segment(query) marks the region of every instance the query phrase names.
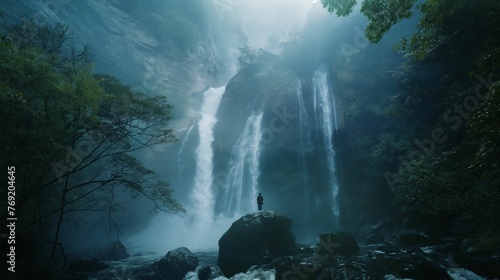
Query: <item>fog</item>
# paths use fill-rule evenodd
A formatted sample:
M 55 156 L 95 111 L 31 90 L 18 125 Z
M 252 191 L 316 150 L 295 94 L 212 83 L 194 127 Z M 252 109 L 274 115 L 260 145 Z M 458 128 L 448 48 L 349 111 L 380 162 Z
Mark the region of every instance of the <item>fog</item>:
M 116 193 L 116 199 L 123 203 L 124 212 L 114 217 L 118 223 L 128 225 L 123 237 L 105 222 L 107 216 L 83 213 L 72 216 L 73 224 L 64 225 L 61 240 L 73 252 L 89 251 L 119 237 L 132 252 L 155 252 L 161 255 L 182 245 L 194 251 L 217 251 L 219 239 L 235 220 L 244 215 L 256 211 L 255 195 L 261 191 L 266 199 L 264 210 L 278 211 L 292 219 L 294 231 L 299 241 L 314 242 L 319 232 L 341 228 L 342 217 L 349 219 L 348 201 L 337 164 L 340 131 L 344 128 L 344 115 L 350 104 L 335 101 L 338 93 L 331 79 L 350 74 L 350 64 L 374 53 L 362 53 L 372 49 L 363 34 L 366 21 L 357 10 L 350 17 L 342 18 L 329 14 L 318 1 L 298 0 L 210 0 L 188 3 L 155 1 L 138 3 L 89 1 L 85 3 L 73 1 L 53 8 L 42 0 L 32 7 L 26 1 L 9 3 L 5 18 L 14 22 L 23 10 L 27 16 L 31 13 L 49 22 L 63 22 L 84 42 L 95 50 L 95 72 L 112 74 L 134 89 L 151 94 L 165 95 L 173 106 L 173 118 L 170 124 L 178 141 L 131 153 L 156 173 L 157 178 L 169 182 L 174 197 L 185 209 L 187 213 L 171 214 L 149 212 L 154 206 L 147 198 L 130 199 L 130 193 Z M 250 52 L 249 68 L 240 62 L 245 48 Z M 390 34 L 383 44 L 387 46 L 395 42 Z M 344 72 L 328 73 L 337 64 Z M 217 91 L 221 95 L 216 100 L 210 99 Z
M 150 167 L 162 173 L 172 183 L 176 196 L 187 209 L 187 213 L 180 216 L 166 215 L 160 214 L 151 219 L 145 230 L 131 237 L 126 239 L 127 244 L 135 250 L 155 251 L 159 253 L 174 249 L 180 246 L 185 246 L 195 251 L 216 251 L 218 247 L 218 240 L 236 219 L 246 213 L 234 213 L 229 217 L 215 213 L 209 214 L 208 220 L 199 217 L 213 211 L 200 206 L 194 196 L 195 182 L 185 183 L 190 178 L 176 177 L 176 169 L 181 169 L 180 173 L 196 175 L 196 157 L 195 153 L 197 141 L 197 122 L 203 118 L 202 105 L 203 100 L 198 97 L 191 107 L 185 109 L 190 112 L 185 119 L 177 122 L 187 124 L 176 127 L 179 140 L 174 147 L 165 147 L 163 151 L 151 153 L 145 160 L 150 162 Z M 221 55 L 225 56 L 226 62 L 224 66 L 229 68 L 232 73 L 229 78 L 237 72 L 237 59 L 240 54 L 239 49 L 246 46 L 253 50 L 262 50 L 275 54 L 280 54 L 283 44 L 298 37 L 305 24 L 312 8 L 318 6 L 308 1 L 287 1 L 283 0 L 269 1 L 260 0 L 258 1 L 230 1 L 230 5 L 224 1 L 210 1 L 211 7 L 214 11 L 209 16 L 215 29 L 209 32 L 217 32 L 213 37 L 224 40 L 216 43 L 225 47 L 230 52 Z M 316 17 L 328 15 L 325 11 L 321 10 L 312 14 Z M 207 204 L 213 207 L 216 201 L 211 201 Z M 253 203 L 255 197 L 247 197 Z M 167 171 L 161 167 L 168 166 Z M 217 199 L 211 195 L 210 200 Z
M 236 27 L 242 34 L 242 43 L 246 44 L 252 49 L 263 49 L 270 52 L 275 53 L 279 52 L 280 44 L 287 41 L 292 38 L 301 31 L 307 19 L 308 12 L 314 4 L 309 1 L 304 1 L 296 0 L 290 1 L 280 0 L 272 1 L 259 0 L 255 1 L 229 1 L 235 5 L 223 8 L 222 1 L 212 1 L 220 20 Z
M 218 59 L 225 62 L 218 66 L 228 72 L 211 84 L 207 84 L 205 90 L 194 94 L 188 106 L 178 108 L 183 114 L 173 122 L 178 142 L 141 156 L 145 162 L 171 184 L 176 198 L 188 211 L 180 216 L 159 214 L 150 219 L 145 230 L 125 239 L 126 244 L 135 250 L 154 251 L 160 253 L 182 246 L 198 251 L 217 251 L 217 241 L 236 219 L 256 210 L 255 195 L 262 191 L 266 200 L 265 210 L 279 211 L 292 219 L 294 232 L 299 242 L 314 243 L 319 232 L 334 230 L 354 222 L 355 213 L 363 211 L 350 202 L 355 194 L 349 193 L 349 186 L 342 185 L 343 179 L 338 173 L 341 168 L 335 166 L 340 159 L 328 164 L 329 160 L 339 154 L 338 147 L 342 131 L 346 130 L 344 119 L 348 104 L 337 103 L 313 105 L 316 87 L 337 96 L 336 85 L 331 83 L 314 85 L 314 77 L 324 69 L 326 61 L 344 69 L 360 63 L 364 57 L 376 56 L 381 49 L 392 49 L 402 35 L 413 27 L 409 22 L 392 29 L 377 48 L 369 44 L 363 33 L 367 21 L 359 12 L 359 5 L 351 17 L 341 18 L 329 14 L 320 4 L 309 1 L 232 1 L 230 5 L 221 1 L 211 1 L 208 9 L 214 9 L 208 16 L 211 33 L 219 49 Z M 245 76 L 239 73 L 238 56 L 245 45 L 255 51 L 259 50 L 276 55 L 296 72 L 295 78 L 306 82 L 302 87 L 310 122 L 316 117 L 316 123 L 303 124 L 299 122 L 301 111 L 293 105 L 284 105 L 295 100 L 280 101 L 285 103 L 262 105 L 254 100 L 252 106 L 234 101 L 228 95 L 239 94 L 235 87 L 246 87 L 246 82 L 266 88 L 275 81 L 273 77 L 237 82 Z M 261 137 L 273 137 L 270 141 L 263 138 L 258 146 L 249 146 L 251 141 L 241 141 L 253 136 L 244 131 L 263 106 L 275 106 L 269 113 L 264 112 Z M 276 116 L 276 109 L 291 111 L 291 124 L 285 123 L 290 132 L 273 131 L 272 121 Z M 228 85 L 232 85 L 231 90 L 227 88 L 217 103 L 206 105 L 204 96 L 213 88 Z M 309 130 L 314 139 L 298 139 L 288 143 L 291 131 Z M 385 205 L 388 190 L 382 190 L 372 197 L 368 205 Z M 333 131 L 326 129 L 334 124 L 326 121 L 319 108 L 327 108 L 338 115 L 329 117 L 336 123 Z M 287 174 L 292 177 L 298 172 L 304 174 L 298 181 L 273 178 L 278 174 Z M 377 217 L 385 214 L 388 208 L 384 206 L 361 215 Z M 382 89 L 395 89 L 395 80 L 388 79 L 380 83 Z M 295 194 L 284 198 L 282 189 L 289 185 L 293 186 Z M 234 167 L 231 158 L 243 158 L 240 171 Z M 246 108 L 238 111 L 239 117 L 225 111 L 239 106 Z M 313 152 L 303 145 L 305 140 L 318 147 Z M 255 150 L 258 161 L 252 163 L 249 151 Z M 229 190 L 237 185 L 242 189 L 237 194 Z M 296 81 L 291 81 L 292 93 L 296 95 Z M 210 127 L 203 128 L 203 121 L 213 122 Z M 251 91 L 241 94 L 255 94 L 259 99 L 260 93 Z M 301 167 L 299 158 L 308 158 Z M 285 161 L 297 162 L 291 168 Z M 210 113 L 204 111 L 204 105 L 212 109 Z M 235 197 L 233 202 L 228 202 L 227 197 Z M 336 143 L 332 149 L 330 142 Z
M 147 154 L 144 160 L 166 180 L 170 182 L 175 196 L 188 211 L 180 216 L 160 214 L 150 219 L 146 229 L 125 240 L 126 244 L 135 250 L 154 251 L 160 253 L 184 246 L 196 251 L 216 251 L 218 247 L 218 240 L 237 218 L 256 210 L 255 199 L 256 191 L 262 191 L 264 186 L 257 184 L 253 186 L 254 191 L 243 192 L 241 206 L 232 210 L 223 209 L 230 206 L 224 202 L 225 191 L 229 186 L 227 181 L 233 176 L 230 161 L 221 160 L 219 155 L 232 152 L 234 157 L 236 146 L 229 146 L 218 151 L 214 149 L 216 144 L 222 142 L 224 136 L 211 131 L 217 127 L 222 134 L 238 134 L 243 132 L 227 130 L 219 116 L 221 108 L 207 115 L 204 111 L 204 94 L 195 94 L 188 108 L 181 108 L 187 114 L 174 122 L 179 142 Z M 237 60 L 240 55 L 240 49 L 246 46 L 255 51 L 259 50 L 284 57 L 284 46 L 289 43 L 300 41 L 301 57 L 311 57 L 299 66 L 303 69 L 311 67 L 315 70 L 323 64 L 317 60 L 324 59 L 328 46 L 335 46 L 334 52 L 341 52 L 346 58 L 367 44 L 360 28 L 367 21 L 357 14 L 348 19 L 329 15 L 319 4 L 308 1 L 263 1 L 233 1 L 231 5 L 217 1 L 210 2 L 213 11 L 208 17 L 211 23 L 213 36 L 217 46 L 221 46 L 227 53 L 218 53 L 224 62 L 221 67 L 228 71 L 227 80 L 207 86 L 212 87 L 225 86 L 237 73 L 239 68 Z M 339 218 L 317 216 L 320 212 L 330 208 L 329 187 L 317 191 L 318 195 L 305 195 L 311 201 L 295 209 L 290 208 L 290 202 L 272 194 L 273 185 L 268 185 L 269 191 L 265 196 L 268 206 L 267 210 L 280 211 L 290 216 L 294 222 L 293 227 L 299 241 L 313 242 L 321 229 L 333 229 L 321 221 L 332 221 Z M 211 128 L 200 130 L 203 120 L 214 118 Z M 324 185 L 327 179 L 319 173 L 313 176 L 317 184 Z M 243 179 L 241 188 L 252 188 L 251 179 Z M 252 166 L 246 166 L 242 172 L 251 172 Z M 212 110 L 218 107 L 218 103 L 208 105 Z M 294 57 L 285 57 L 286 60 L 293 64 Z M 265 145 L 261 144 L 260 155 L 265 152 Z M 256 148 L 241 146 L 242 151 Z M 261 177 L 267 176 L 265 170 L 260 170 Z M 201 133 L 210 133 L 208 140 Z M 203 147 L 200 141 L 208 141 Z M 294 115 L 299 112 L 293 109 Z M 270 127 L 264 126 L 264 130 Z M 309 128 L 315 130 L 321 128 Z
M 8 188 L 0 202 L 0 216 L 7 226 L 0 233 L 3 263 L 9 266 L 0 276 L 21 268 L 21 279 L 51 278 L 62 269 L 60 280 L 80 272 L 93 279 L 159 279 L 171 276 L 157 262 L 166 253 L 185 246 L 209 266 L 181 274 L 196 280 L 209 272 L 218 280 L 243 271 L 232 280 L 251 277 L 271 279 L 295 275 L 301 279 L 379 278 L 384 279 L 463 279 L 497 279 L 499 241 L 498 156 L 498 46 L 500 3 L 496 1 L 445 1 L 175 0 L 3 0 L 0 5 L 0 143 L 0 166 L 7 166 Z M 263 253 L 250 264 L 272 263 L 274 268 L 262 266 L 252 269 L 231 267 L 233 259 L 248 260 L 255 250 Z M 238 233 L 224 235 L 235 221 L 244 224 Z M 347 8 L 347 17 L 335 15 Z M 89 264 L 99 271 L 88 273 Z M 182 248 L 172 254 L 187 252 Z

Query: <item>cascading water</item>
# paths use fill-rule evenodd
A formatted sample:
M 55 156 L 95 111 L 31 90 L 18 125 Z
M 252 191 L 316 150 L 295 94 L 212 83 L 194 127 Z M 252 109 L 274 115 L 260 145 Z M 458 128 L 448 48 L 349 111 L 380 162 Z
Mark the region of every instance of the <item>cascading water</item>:
M 196 170 L 194 186 L 191 196 L 196 210 L 196 216 L 199 221 L 203 223 L 211 223 L 213 220 L 214 196 L 212 188 L 213 174 L 213 155 L 212 144 L 214 140 L 213 132 L 213 128 L 217 120 L 215 116 L 219 104 L 226 87 L 219 88 L 211 88 L 204 92 L 204 99 L 200 114 L 201 118 L 198 123 L 199 139 L 199 144 L 195 151 L 196 165 Z
M 310 132 L 309 119 L 304 99 L 302 85 L 299 79 L 296 86 L 297 99 L 299 116 L 300 147 L 300 153 L 299 157 L 301 162 L 302 180 L 303 187 L 301 191 L 304 198 L 306 204 L 304 208 L 304 219 L 308 219 L 309 213 L 309 194 L 310 190 L 307 188 L 310 184 L 309 180 L 309 176 L 307 168 L 307 159 L 308 151 L 312 145 Z
M 314 114 L 317 131 L 322 134 L 322 144 L 324 149 L 328 171 L 328 183 L 331 187 L 332 202 L 332 209 L 337 228 L 338 227 L 340 211 L 337 199 L 339 188 L 336 172 L 335 159 L 335 152 L 333 144 L 334 128 L 337 129 L 337 120 L 335 114 L 335 106 L 328 78 L 327 73 L 323 71 L 316 71 L 313 77 L 313 88 L 314 110 Z
M 167 219 L 157 218 L 152 224 L 147 234 L 155 239 L 157 235 L 176 237 L 175 242 L 171 237 L 165 242 L 165 246 L 176 243 L 198 249 L 202 246 L 216 246 L 217 240 L 238 215 L 257 210 L 255 199 L 259 191 L 274 187 L 271 183 L 263 184 L 263 174 L 267 175 L 266 181 L 274 171 L 263 167 L 263 162 L 269 162 L 264 156 L 265 148 L 280 144 L 282 132 L 274 131 L 267 121 L 278 119 L 273 124 L 283 122 L 286 129 L 293 127 L 293 120 L 289 118 L 290 113 L 281 107 L 276 108 L 268 103 L 279 99 L 272 99 L 274 94 L 281 95 L 285 101 L 292 103 L 294 95 L 288 95 L 280 90 L 289 88 L 279 86 L 276 90 L 269 88 L 267 97 L 260 94 L 261 88 L 257 87 L 251 97 L 254 101 L 245 103 L 235 98 L 242 91 L 234 90 L 234 85 L 238 85 L 238 79 L 231 79 L 237 76 L 245 80 L 248 74 L 237 67 L 239 52 L 240 35 L 229 35 L 214 28 L 214 33 L 208 32 L 205 42 L 201 42 L 200 49 L 204 49 L 204 67 L 200 68 L 205 74 L 210 73 L 215 77 L 209 84 L 214 87 L 228 84 L 228 95 L 224 93 L 226 87 L 218 88 L 212 88 L 204 92 L 199 116 L 195 125 L 187 129 L 177 151 L 177 160 L 172 167 L 175 173 L 169 181 L 175 180 L 176 191 L 187 211 L 187 215 L 181 218 Z M 291 204 L 287 199 L 273 201 L 273 192 L 263 193 L 266 198 L 266 210 L 281 210 L 280 204 Z M 266 130 L 278 139 L 270 145 L 261 145 Z M 301 149 L 305 150 L 315 145 L 309 140 L 304 140 Z M 303 124 L 305 134 L 311 134 L 307 130 L 307 125 L 310 121 L 305 117 Z M 240 108 L 236 117 L 228 107 Z M 209 29 L 218 27 L 220 23 L 214 22 Z M 233 124 L 226 125 L 221 122 L 230 122 L 237 119 Z M 303 192 L 307 195 L 307 187 L 303 186 Z M 313 177 L 306 173 L 303 178 Z M 302 108 L 305 114 L 306 108 L 303 103 Z M 209 21 L 218 19 L 210 16 Z M 265 35 L 260 30 L 258 35 Z M 192 103 L 198 108 L 199 103 Z M 307 156 L 309 161 L 315 160 Z M 186 114 L 191 119 L 192 114 Z M 281 111 L 276 114 L 275 109 Z M 262 83 L 263 88 L 268 86 Z M 289 137 L 292 142 L 295 138 Z M 304 155 L 304 167 L 306 158 Z
M 301 142 L 302 150 L 304 151 L 310 147 L 311 143 L 311 139 L 309 123 L 309 118 L 304 100 L 302 85 L 298 79 L 296 88 L 298 105 L 299 117 L 299 126 Z
M 228 179 L 224 187 L 224 208 L 227 214 L 231 216 L 237 213 L 242 214 L 252 210 L 253 200 L 257 195 L 258 191 L 258 180 L 260 175 L 259 160 L 261 149 L 260 144 L 262 136 L 262 121 L 263 113 L 257 114 L 253 114 L 248 118 L 243 131 L 232 150 L 229 165 L 229 174 Z
M 187 131 L 185 135 L 180 148 L 177 154 L 177 164 L 180 170 L 178 171 L 181 172 L 182 172 L 183 167 L 182 156 L 186 145 L 191 136 L 193 129 L 195 126 L 196 125 L 191 125 Z
M 268 150 L 263 158 L 261 153 L 270 147 L 281 146 L 285 138 L 280 138 L 280 131 L 274 132 L 275 142 L 264 147 L 261 142 L 265 128 L 262 120 L 276 118 L 272 110 L 262 111 L 263 104 L 258 102 L 252 105 L 250 112 L 243 120 L 243 127 L 233 132 L 235 141 L 230 147 L 229 153 L 221 155 L 221 149 L 214 155 L 214 131 L 217 121 L 216 116 L 225 88 L 210 89 L 205 92 L 199 120 L 197 125 L 199 141 L 194 151 L 195 166 L 194 178 L 190 195 L 194 209 L 193 214 L 197 224 L 210 226 L 219 213 L 227 217 L 242 215 L 256 210 L 255 198 L 264 183 L 263 191 L 269 195 L 267 199 L 273 199 L 271 192 L 265 187 L 275 187 L 280 181 L 269 182 L 269 178 L 276 178 L 288 172 L 278 166 L 271 170 L 267 168 L 263 170 L 261 167 L 275 151 Z M 294 209 L 297 221 L 310 227 L 314 226 L 326 211 L 330 211 L 328 225 L 338 228 L 340 211 L 337 199 L 339 191 L 338 181 L 336 175 L 334 138 L 337 127 L 334 100 L 326 71 L 318 70 L 312 77 L 310 90 L 303 90 L 301 82 L 297 80 L 295 98 L 298 118 L 289 124 L 296 126 L 297 135 L 295 147 L 297 163 L 290 162 L 291 166 L 297 166 L 297 178 L 294 198 L 300 203 Z M 222 166 L 223 180 L 216 180 Z M 214 173 L 214 162 L 220 164 L 218 171 Z M 275 209 L 281 205 L 275 203 L 268 206 Z M 197 131 L 193 128 L 189 133 L 195 137 Z M 227 133 L 222 125 L 217 131 Z M 287 187 L 289 183 L 295 184 L 293 181 L 283 182 Z M 290 173 L 287 177 L 291 179 L 294 173 Z M 227 118 L 221 121 L 227 122 Z

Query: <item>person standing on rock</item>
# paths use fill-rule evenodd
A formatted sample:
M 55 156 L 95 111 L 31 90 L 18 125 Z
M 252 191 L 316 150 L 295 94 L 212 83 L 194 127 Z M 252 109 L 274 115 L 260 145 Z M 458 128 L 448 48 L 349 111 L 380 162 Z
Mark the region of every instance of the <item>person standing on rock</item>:
M 262 195 L 261 194 L 260 192 L 257 198 L 258 210 L 261 211 L 262 209 L 263 201 L 264 199 Z

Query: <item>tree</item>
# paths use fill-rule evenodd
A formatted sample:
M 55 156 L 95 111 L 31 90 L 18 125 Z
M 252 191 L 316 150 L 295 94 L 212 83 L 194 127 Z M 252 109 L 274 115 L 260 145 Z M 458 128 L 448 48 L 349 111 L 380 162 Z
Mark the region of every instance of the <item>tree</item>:
M 119 231 L 122 225 L 113 215 L 124 207 L 123 200 L 118 199 L 119 194 L 124 192 L 132 198 L 141 197 L 151 201 L 153 210 L 171 213 L 184 212 L 183 208 L 172 198 L 172 191 L 167 182 L 159 180 L 155 172 L 146 168 L 134 155 L 137 151 L 173 142 L 175 138 L 168 124 L 172 117 L 171 107 L 163 96 L 151 96 L 131 89 L 112 76 L 92 74 L 92 68 L 88 63 L 88 48 L 77 50 L 69 37 L 67 28 L 60 25 L 49 25 L 41 27 L 26 23 L 21 25 L 9 26 L 0 46 L 0 114 L 2 118 L 1 129 L 6 132 L 1 134 L 0 162 L 2 166 L 16 166 L 16 179 L 16 216 L 20 219 L 18 230 L 37 228 L 42 235 L 53 246 L 47 261 L 48 266 L 54 266 L 58 247 L 64 253 L 60 240 L 61 226 L 70 218 L 72 213 L 99 212 Z M 5 219 L 7 207 L 2 207 L 1 216 Z
M 404 66 L 405 77 L 410 83 L 423 85 L 419 90 L 404 92 L 399 99 L 412 100 L 413 104 L 401 103 L 403 109 L 410 107 L 416 108 L 413 115 L 421 115 L 429 111 L 429 104 L 434 104 L 433 108 L 436 113 L 426 127 L 430 130 L 446 128 L 446 142 L 441 145 L 437 145 L 432 153 L 426 156 L 425 164 L 410 164 L 396 198 L 400 205 L 406 209 L 437 214 L 442 213 L 452 213 L 473 218 L 482 223 L 477 235 L 481 236 L 479 242 L 486 248 L 491 249 L 500 247 L 500 236 L 497 231 L 500 211 L 498 195 L 499 147 L 497 140 L 500 136 L 495 126 L 499 115 L 498 106 L 498 78 L 500 67 L 498 44 L 500 3 L 492 1 L 446 1 L 428 0 L 421 3 L 418 9 L 422 12 L 417 31 L 408 39 L 403 39 L 400 48 L 408 59 Z M 426 72 L 426 81 L 418 77 L 426 68 L 435 70 Z M 470 20 L 467 24 L 462 21 L 465 16 Z
M 412 16 L 411 9 L 417 1 L 415 0 L 402 0 L 398 1 L 390 0 L 364 0 L 361 5 L 361 12 L 369 19 L 369 23 L 366 29 L 366 35 L 370 42 L 375 43 L 379 42 L 385 33 L 387 33 L 393 25 L 404 19 Z M 346 16 L 351 14 L 357 2 L 356 0 L 321 0 L 324 7 L 331 13 L 335 12 L 339 16 Z
M 81 49 L 77 49 L 78 41 L 75 35 L 70 31 L 68 26 L 59 23 L 40 25 L 31 20 L 24 20 L 22 23 L 13 25 L 6 25 L 3 29 L 9 41 L 20 48 L 34 48 L 40 50 L 47 56 L 51 58 L 54 65 L 60 72 L 68 74 L 78 68 L 92 63 L 93 59 L 92 51 L 88 45 L 83 45 Z
M 405 60 L 396 73 L 401 82 L 399 92 L 391 98 L 391 112 L 400 118 L 389 121 L 392 135 L 386 133 L 374 147 L 373 154 L 378 165 L 399 166 L 398 184 L 395 188 L 395 201 L 402 209 L 436 215 L 450 214 L 472 218 L 481 222 L 481 228 L 476 234 L 486 249 L 500 248 L 500 236 L 497 231 L 500 208 L 498 185 L 499 159 L 498 130 L 496 124 L 499 115 L 498 106 L 498 82 L 500 59 L 498 44 L 500 33 L 500 2 L 483 0 L 473 2 L 465 0 L 450 1 L 436 0 L 412 1 L 362 0 L 361 11 L 370 20 L 365 33 L 371 42 L 376 43 L 393 25 L 415 13 L 419 16 L 415 32 L 407 38 L 402 38 L 399 48 Z M 346 16 L 352 12 L 357 1 L 339 0 L 322 0 L 323 4 L 331 13 L 335 12 L 340 16 Z M 400 141 L 415 145 L 402 152 L 398 151 L 394 154 Z M 428 138 L 438 131 L 439 144 Z M 394 156 L 383 159 L 388 152 Z M 387 141 L 394 138 L 399 141 Z
M 353 9 L 357 2 L 356 0 L 322 0 L 323 7 L 327 9 L 329 13 L 333 13 L 334 12 L 339 16 L 347 16 L 352 13 Z

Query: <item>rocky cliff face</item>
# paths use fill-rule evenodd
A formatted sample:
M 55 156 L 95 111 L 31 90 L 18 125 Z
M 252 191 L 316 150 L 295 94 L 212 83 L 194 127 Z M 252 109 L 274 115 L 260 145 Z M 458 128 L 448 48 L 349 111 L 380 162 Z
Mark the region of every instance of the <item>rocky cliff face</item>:
M 168 15 L 168 7 L 159 8 L 156 15 L 147 14 L 143 19 L 131 10 L 129 3 L 125 4 L 121 1 L 102 1 L 98 0 L 80 1 L 7 0 L 0 9 L 4 14 L 4 19 L 11 23 L 17 23 L 23 20 L 33 21 L 40 25 L 59 22 L 67 25 L 82 44 L 89 44 L 95 54 L 95 71 L 114 75 L 126 83 L 139 90 L 167 95 L 174 106 L 177 121 L 182 118 L 198 93 L 210 86 L 220 83 L 225 61 L 224 54 L 228 52 L 218 43 L 211 26 L 205 26 L 205 30 L 196 31 L 197 39 L 193 46 L 188 49 L 179 48 L 175 41 L 176 37 L 165 32 L 166 36 L 158 36 L 159 32 L 163 32 L 169 26 L 160 26 L 154 30 L 151 26 L 158 26 L 149 18 L 158 16 L 157 23 L 164 23 Z
M 324 231 L 335 229 L 339 213 L 336 198 L 338 187 L 335 170 L 335 106 L 326 73 L 319 71 L 312 77 L 301 81 L 281 57 L 263 53 L 256 61 L 242 68 L 228 84 L 219 106 L 217 114 L 218 121 L 214 127 L 214 189 L 217 193 L 214 213 L 230 216 L 255 211 L 257 206 L 255 199 L 260 191 L 265 196 L 264 209 L 283 212 L 294 220 L 298 236 L 302 238 L 314 229 Z

